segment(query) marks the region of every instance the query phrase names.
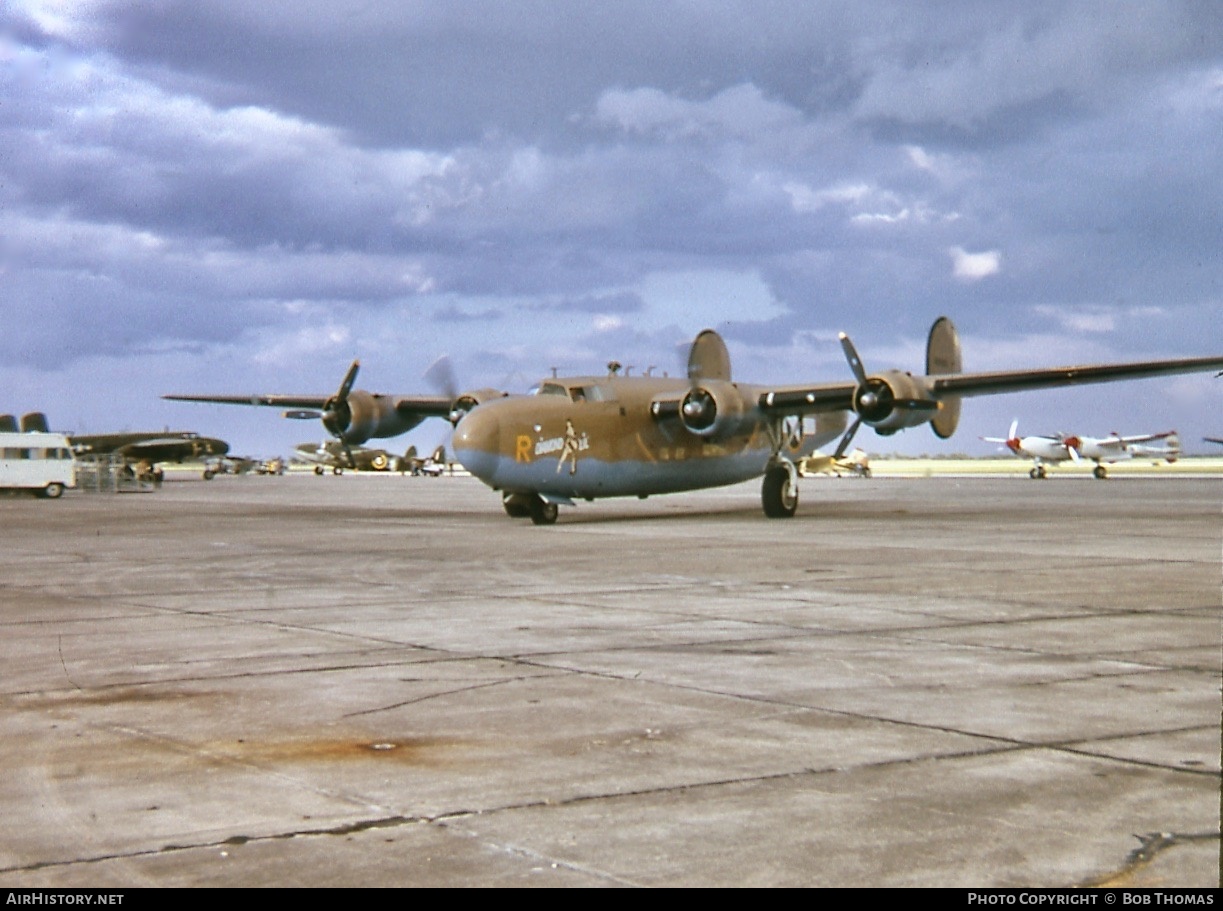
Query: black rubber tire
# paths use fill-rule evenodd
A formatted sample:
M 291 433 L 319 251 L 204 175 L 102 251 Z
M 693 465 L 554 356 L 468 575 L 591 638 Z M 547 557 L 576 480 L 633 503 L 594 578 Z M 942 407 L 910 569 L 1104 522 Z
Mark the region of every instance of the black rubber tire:
M 531 514 L 531 508 L 526 495 L 518 494 L 505 494 L 503 497 L 503 508 L 507 515 L 512 518 L 528 518 Z
M 539 497 L 534 497 L 530 505 L 530 516 L 534 525 L 551 525 L 556 523 L 559 512 L 558 506 Z
M 776 466 L 766 472 L 762 485 L 762 504 L 765 514 L 770 518 L 789 518 L 794 516 L 798 505 L 798 490 L 791 482 L 790 472 L 784 467 Z
M 64 485 L 58 482 L 53 482 L 45 486 L 40 494 L 43 498 L 52 499 L 57 499 L 61 497 L 64 491 Z

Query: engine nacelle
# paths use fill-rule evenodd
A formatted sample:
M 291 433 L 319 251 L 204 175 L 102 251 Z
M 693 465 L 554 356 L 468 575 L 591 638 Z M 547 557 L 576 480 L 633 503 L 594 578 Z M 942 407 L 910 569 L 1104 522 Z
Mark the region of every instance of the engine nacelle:
M 458 396 L 452 405 L 449 417 L 451 424 L 456 426 L 463 416 L 479 405 L 494 399 L 506 397 L 507 393 L 503 391 L 491 388 L 482 388 L 465 392 Z
M 878 434 L 886 436 L 901 430 L 928 422 L 937 414 L 941 406 L 930 394 L 923 380 L 903 371 L 888 371 L 867 378 L 866 385 L 856 390 L 853 403 L 854 411 L 860 415 L 863 422 L 874 429 Z
M 370 393 L 362 390 L 354 390 L 342 399 L 333 398 L 326 403 L 322 422 L 327 430 L 348 444 L 359 445 L 373 437 L 385 418 L 395 415 L 393 406 Z
M 751 419 L 751 411 L 754 405 L 746 401 L 735 384 L 723 381 L 708 381 L 689 390 L 680 401 L 678 411 L 679 420 L 690 433 L 705 438 L 716 438 L 730 435 L 744 427 Z

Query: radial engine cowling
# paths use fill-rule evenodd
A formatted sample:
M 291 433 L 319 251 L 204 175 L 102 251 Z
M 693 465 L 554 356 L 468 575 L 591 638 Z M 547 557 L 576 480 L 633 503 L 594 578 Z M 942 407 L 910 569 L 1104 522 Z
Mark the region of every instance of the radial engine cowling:
M 491 388 L 482 388 L 465 392 L 455 399 L 450 412 L 449 421 L 456 426 L 463 416 L 482 403 L 507 396 L 505 392 Z
M 359 445 L 376 436 L 385 436 L 400 432 L 396 427 L 401 423 L 392 400 L 361 390 L 355 390 L 342 399 L 334 398 L 328 401 L 324 409 L 323 423 L 329 432 L 351 445 Z
M 752 405 L 745 401 L 737 386 L 733 383 L 721 381 L 710 381 L 694 387 L 687 392 L 679 404 L 679 418 L 684 427 L 692 434 L 709 439 L 723 437 L 739 430 L 750 421 Z
M 881 435 L 890 435 L 899 430 L 920 425 L 929 421 L 936 415 L 941 406 L 930 394 L 923 380 L 903 371 L 888 371 L 867 378 L 866 384 L 855 391 L 853 406 L 864 422 Z

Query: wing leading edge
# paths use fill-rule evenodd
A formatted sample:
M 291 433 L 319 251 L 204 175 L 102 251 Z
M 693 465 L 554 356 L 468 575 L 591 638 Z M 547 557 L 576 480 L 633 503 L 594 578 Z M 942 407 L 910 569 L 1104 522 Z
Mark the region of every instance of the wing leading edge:
M 162 399 L 189 402 L 322 410 L 331 402 L 331 397 L 288 394 L 165 394 Z M 392 408 L 405 416 L 414 415 L 422 417 L 448 417 L 452 403 L 451 397 L 434 395 L 393 395 L 374 393 L 370 396 L 376 400 L 389 403 Z
M 915 376 L 894 371 L 885 372 L 879 377 L 904 376 L 923 390 L 933 402 L 952 397 L 967 397 L 1173 375 L 1214 370 L 1223 365 L 1223 356 L 1096 365 L 1080 365 L 1026 370 L 964 373 L 927 376 Z M 785 386 L 763 392 L 758 402 L 764 411 L 774 413 L 814 413 L 838 410 L 854 410 L 855 392 L 860 388 L 856 382 L 842 382 L 805 386 Z
M 966 397 L 1131 379 L 1147 378 L 1213 370 L 1223 366 L 1223 356 L 1082 366 L 1071 366 L 1028 370 L 973 373 L 927 377 L 931 393 L 937 398 L 954 395 Z

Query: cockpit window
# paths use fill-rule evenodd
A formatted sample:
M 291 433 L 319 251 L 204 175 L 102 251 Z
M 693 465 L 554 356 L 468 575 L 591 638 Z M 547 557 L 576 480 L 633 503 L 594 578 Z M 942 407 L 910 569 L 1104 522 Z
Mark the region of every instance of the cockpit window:
M 572 400 L 576 402 L 586 401 L 593 402 L 601 402 L 613 400 L 614 396 L 606 387 L 598 385 L 570 386 L 569 393 Z
M 607 387 L 596 384 L 566 386 L 556 382 L 545 382 L 536 387 L 535 394 L 540 395 L 557 395 L 564 396 L 574 402 L 603 402 L 615 400 L 614 393 Z

